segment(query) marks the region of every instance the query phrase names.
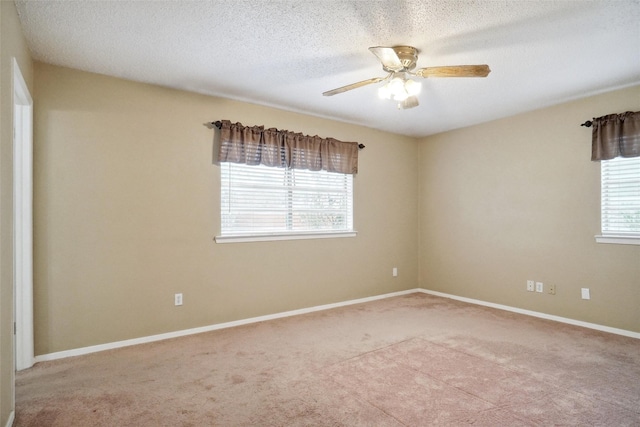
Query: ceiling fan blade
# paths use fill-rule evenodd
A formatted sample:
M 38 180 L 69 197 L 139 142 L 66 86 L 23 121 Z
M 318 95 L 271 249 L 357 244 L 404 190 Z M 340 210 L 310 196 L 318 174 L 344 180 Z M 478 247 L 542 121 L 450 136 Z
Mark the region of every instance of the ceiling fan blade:
M 388 76 L 382 77 L 373 78 L 355 83 L 331 90 L 323 93 L 323 96 L 330 96 L 348 91 L 354 89 L 367 85 L 377 83 L 382 81 L 388 78 Z
M 491 71 L 488 65 L 485 64 L 481 65 L 469 65 L 449 66 L 429 67 L 416 70 L 415 74 L 421 77 L 427 78 L 428 77 L 486 77 Z
M 369 49 L 373 54 L 377 56 L 380 61 L 385 69 L 390 70 L 400 70 L 404 68 L 401 60 L 396 52 L 393 48 L 389 47 L 382 47 L 378 46 L 376 47 L 370 47 Z

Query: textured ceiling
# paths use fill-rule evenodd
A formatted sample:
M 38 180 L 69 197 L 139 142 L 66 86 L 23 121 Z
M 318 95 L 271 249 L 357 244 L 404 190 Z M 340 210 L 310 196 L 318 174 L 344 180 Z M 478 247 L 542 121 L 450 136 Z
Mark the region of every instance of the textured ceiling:
M 613 89 L 640 83 L 640 0 L 569 1 L 499 0 L 291 1 L 15 1 L 33 58 L 44 62 L 159 85 L 281 108 L 412 136 L 423 136 L 508 116 Z M 425 78 L 418 108 L 398 111 L 395 102 L 377 99 L 377 85 L 370 85 L 331 97 L 322 97 L 322 92 L 365 79 L 386 75 L 376 57 L 366 49 L 371 46 L 388 46 L 410 45 L 420 49 L 418 67 L 467 64 L 489 64 L 493 72 L 486 78 Z

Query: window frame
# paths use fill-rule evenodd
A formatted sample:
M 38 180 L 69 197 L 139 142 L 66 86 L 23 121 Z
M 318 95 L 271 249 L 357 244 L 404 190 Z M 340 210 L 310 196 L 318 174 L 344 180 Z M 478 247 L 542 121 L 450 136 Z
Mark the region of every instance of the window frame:
M 604 168 L 608 164 L 604 162 L 608 162 L 618 159 L 605 160 L 602 160 L 600 166 L 600 186 L 601 190 L 600 197 L 600 227 L 601 231 L 600 234 L 595 236 L 596 243 L 633 245 L 640 245 L 640 232 L 626 233 L 607 232 L 603 230 L 604 226 L 604 193 L 604 176 L 605 178 Z M 636 157 L 634 158 L 629 158 L 637 162 L 640 168 L 640 157 Z
M 252 168 L 257 167 L 248 165 L 223 162 L 220 165 L 220 204 L 220 232 L 214 239 L 216 243 L 262 242 L 267 241 L 299 240 L 306 239 L 322 239 L 333 238 L 356 237 L 357 233 L 354 226 L 353 220 L 355 207 L 354 206 L 354 190 L 355 184 L 353 175 L 343 174 L 351 180 L 350 185 L 350 193 L 351 199 L 349 203 L 351 207 L 350 216 L 346 224 L 352 227 L 346 230 L 321 230 L 317 231 L 309 230 L 297 230 L 259 231 L 237 232 L 223 233 L 222 229 L 224 220 L 222 211 L 224 205 L 222 187 L 224 186 L 223 175 L 223 167 L 245 167 Z M 300 170 L 291 170 L 283 169 L 284 174 L 299 172 L 307 173 L 316 171 Z M 319 173 L 328 173 L 325 171 L 317 171 Z

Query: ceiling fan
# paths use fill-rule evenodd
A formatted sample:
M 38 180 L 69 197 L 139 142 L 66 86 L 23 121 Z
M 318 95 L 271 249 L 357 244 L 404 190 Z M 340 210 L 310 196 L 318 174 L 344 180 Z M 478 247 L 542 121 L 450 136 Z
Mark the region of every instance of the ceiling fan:
M 389 73 L 384 77 L 377 77 L 362 81 L 324 92 L 323 96 L 331 96 L 367 85 L 387 81 L 385 85 L 379 88 L 379 96 L 384 99 L 393 99 L 398 102 L 398 109 L 406 109 L 415 107 L 419 104 L 417 96 L 421 87 L 420 83 L 410 79 L 408 76 L 427 78 L 432 77 L 486 77 L 491 71 L 488 65 L 472 65 L 442 66 L 421 68 L 414 71 L 418 57 L 418 50 L 410 46 L 378 47 L 368 48 L 381 61 L 383 70 Z

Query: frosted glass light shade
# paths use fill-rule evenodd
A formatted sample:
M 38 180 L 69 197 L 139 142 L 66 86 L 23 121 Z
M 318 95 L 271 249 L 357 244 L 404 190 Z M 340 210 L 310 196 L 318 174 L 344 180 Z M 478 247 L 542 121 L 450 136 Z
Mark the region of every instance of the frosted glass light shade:
M 421 83 L 411 80 L 407 80 L 404 86 L 404 88 L 408 94 L 410 96 L 414 96 L 420 93 L 421 89 Z
M 391 94 L 390 92 L 387 84 L 385 84 L 378 89 L 378 95 L 380 99 L 389 99 L 391 98 Z
M 409 97 L 414 97 L 421 91 L 421 83 L 408 79 L 403 75 L 397 75 L 384 85 L 378 89 L 378 96 L 382 99 L 392 99 L 395 101 L 401 102 L 405 100 Z

